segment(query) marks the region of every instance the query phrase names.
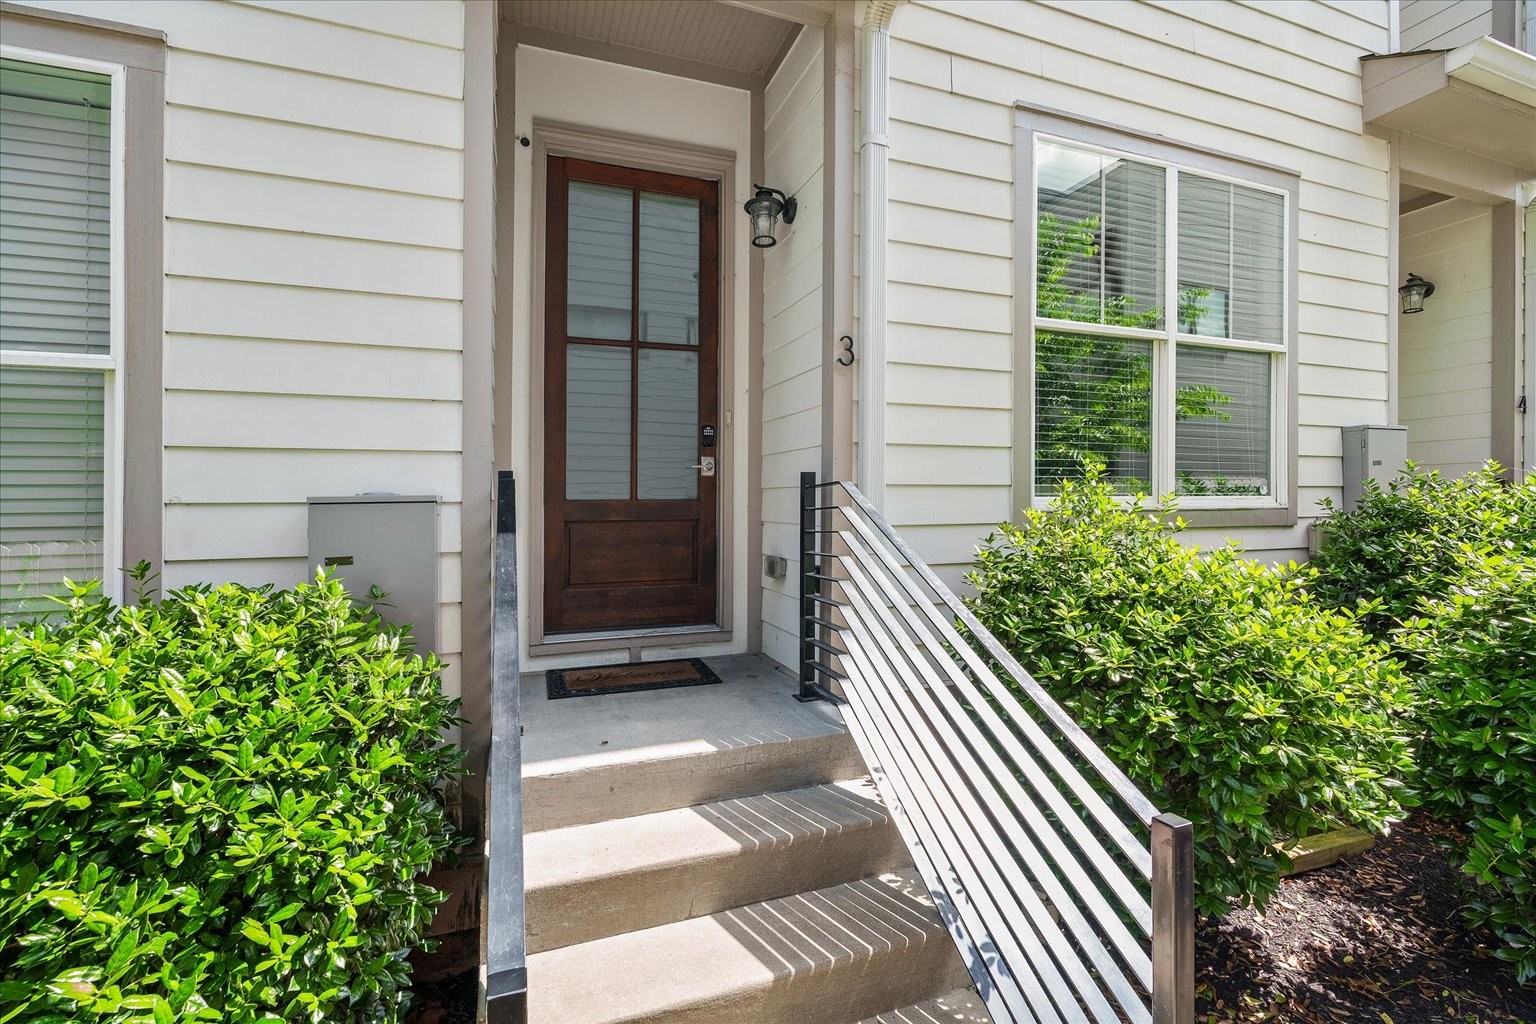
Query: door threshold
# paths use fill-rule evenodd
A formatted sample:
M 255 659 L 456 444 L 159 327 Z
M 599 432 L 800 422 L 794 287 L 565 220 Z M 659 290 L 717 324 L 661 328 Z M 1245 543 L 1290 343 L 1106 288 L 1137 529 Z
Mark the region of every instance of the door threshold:
M 649 637 L 722 632 L 721 627 L 716 624 L 705 624 L 701 625 L 669 626 L 638 629 L 624 629 L 547 634 L 541 643 L 547 644 L 576 643 L 593 640 L 626 639 Z
M 699 638 L 699 642 L 714 644 L 727 643 L 732 639 L 731 631 L 716 624 L 693 625 L 573 632 L 549 634 L 530 646 L 530 655 L 547 655 L 580 650 L 606 650 L 672 644 L 692 638 Z

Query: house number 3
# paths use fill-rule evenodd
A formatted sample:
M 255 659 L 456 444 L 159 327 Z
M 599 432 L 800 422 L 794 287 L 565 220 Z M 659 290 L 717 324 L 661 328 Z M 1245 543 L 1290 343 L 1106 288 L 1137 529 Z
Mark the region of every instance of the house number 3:
M 843 335 L 838 340 L 844 350 L 836 357 L 836 361 L 840 366 L 851 366 L 855 360 L 855 355 L 853 349 L 853 338 L 849 335 Z

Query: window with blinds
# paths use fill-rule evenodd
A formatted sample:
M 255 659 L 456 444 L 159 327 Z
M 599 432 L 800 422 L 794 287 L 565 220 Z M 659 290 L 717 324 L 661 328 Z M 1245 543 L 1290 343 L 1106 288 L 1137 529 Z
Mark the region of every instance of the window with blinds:
M 1287 326 L 1286 257 L 1287 195 L 1270 187 L 1233 181 L 1166 163 L 1038 135 L 1034 142 L 1036 270 L 1034 313 L 1033 494 L 1047 498 L 1094 461 L 1121 493 L 1180 493 L 1194 506 L 1274 506 L 1280 461 L 1278 415 Z
M 104 577 L 108 552 L 107 471 L 110 397 L 116 368 L 111 323 L 112 79 L 105 74 L 14 59 L 0 59 L 0 620 L 17 621 L 48 614 L 63 579 L 85 580 Z

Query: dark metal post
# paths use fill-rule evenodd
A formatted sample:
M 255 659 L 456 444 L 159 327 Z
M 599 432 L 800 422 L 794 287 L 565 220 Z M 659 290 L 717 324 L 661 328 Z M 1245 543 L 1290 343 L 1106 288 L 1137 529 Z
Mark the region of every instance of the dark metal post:
M 821 699 L 816 690 L 816 675 L 812 666 L 816 659 L 813 643 L 816 637 L 816 627 L 812 619 L 815 614 L 815 604 L 811 597 L 819 591 L 819 581 L 814 577 L 818 569 L 815 562 L 818 494 L 816 472 L 807 471 L 800 474 L 801 513 L 800 518 L 800 684 L 796 699 L 805 702 Z
M 498 472 L 492 618 L 491 734 L 487 757 L 486 880 L 482 919 L 485 923 L 485 969 L 482 998 L 488 1024 L 526 1024 L 527 988 L 521 776 L 520 672 L 517 595 L 515 482 L 512 472 Z
M 1151 884 L 1153 986 L 1152 995 L 1152 1024 L 1192 1024 L 1194 1017 L 1195 987 L 1194 956 L 1194 868 L 1192 823 L 1179 816 L 1165 813 L 1152 817 L 1150 850 L 1152 862 Z

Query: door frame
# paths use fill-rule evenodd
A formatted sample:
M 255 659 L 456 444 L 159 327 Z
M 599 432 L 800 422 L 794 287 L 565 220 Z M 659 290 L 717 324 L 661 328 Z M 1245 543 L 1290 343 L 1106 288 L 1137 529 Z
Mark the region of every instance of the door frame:
M 544 612 L 545 464 L 541 425 L 544 421 L 546 261 L 547 158 L 561 156 L 719 181 L 720 202 L 719 236 L 719 306 L 718 383 L 720 426 L 718 448 L 723 456 L 734 452 L 736 431 L 743 428 L 745 410 L 734 407 L 736 356 L 734 282 L 737 271 L 734 246 L 739 218 L 734 216 L 738 157 L 735 152 L 535 117 L 532 128 L 533 203 L 530 321 L 530 367 L 527 429 L 540 437 L 529 445 L 532 471 L 528 494 L 530 549 L 528 574 L 529 654 L 534 656 L 646 647 L 728 643 L 732 638 L 732 602 L 736 569 L 732 555 L 735 539 L 735 481 L 748 467 L 736 467 L 734 458 L 721 458 L 717 481 L 717 594 L 714 626 L 652 627 L 632 630 L 546 635 Z

